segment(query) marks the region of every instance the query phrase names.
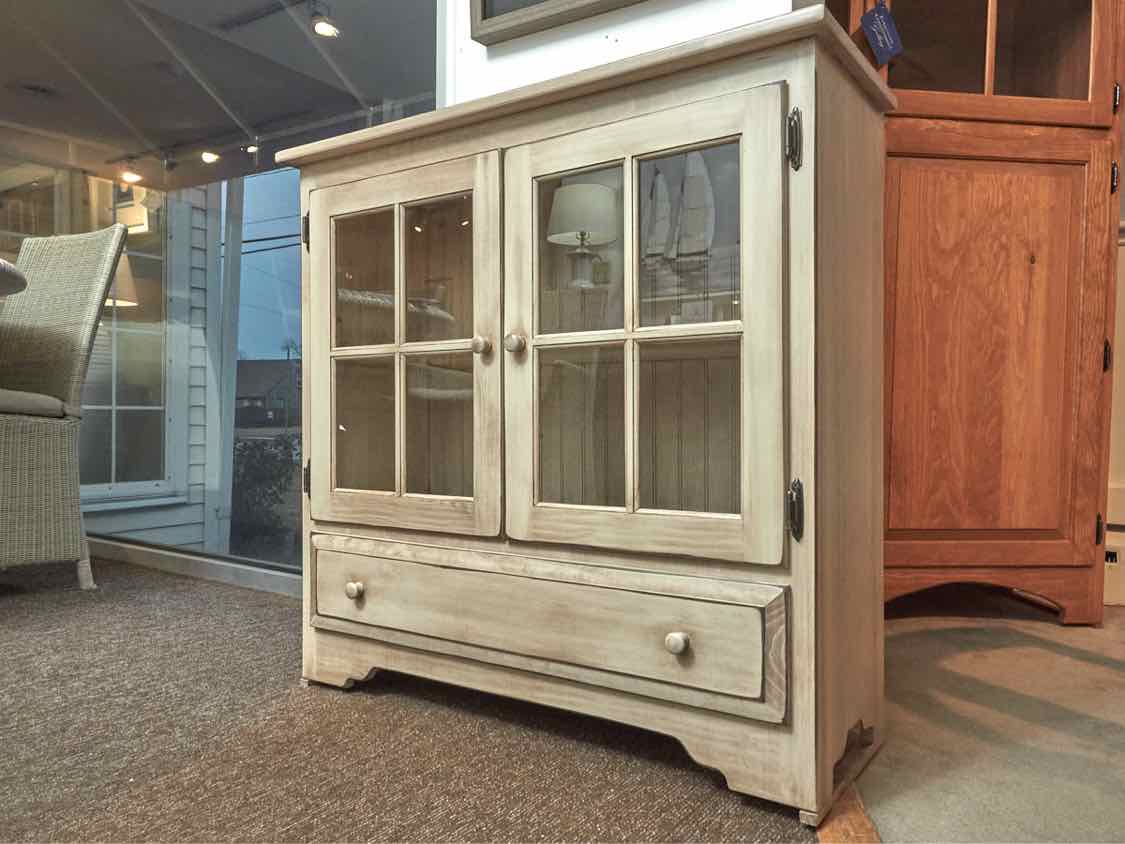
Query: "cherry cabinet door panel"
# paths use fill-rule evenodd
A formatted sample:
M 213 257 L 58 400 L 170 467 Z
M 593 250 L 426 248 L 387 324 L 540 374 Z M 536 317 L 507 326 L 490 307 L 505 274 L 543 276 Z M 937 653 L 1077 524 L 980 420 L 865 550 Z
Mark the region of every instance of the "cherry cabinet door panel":
M 897 121 L 890 127 L 887 190 L 887 410 L 886 561 L 888 565 L 1088 565 L 1094 558 L 1101 489 L 1102 356 L 1108 271 L 1103 232 L 1109 228 L 1109 142 L 1088 139 L 1079 143 L 1051 131 L 985 126 L 973 160 L 954 156 L 946 145 L 957 145 L 956 133 L 933 121 Z

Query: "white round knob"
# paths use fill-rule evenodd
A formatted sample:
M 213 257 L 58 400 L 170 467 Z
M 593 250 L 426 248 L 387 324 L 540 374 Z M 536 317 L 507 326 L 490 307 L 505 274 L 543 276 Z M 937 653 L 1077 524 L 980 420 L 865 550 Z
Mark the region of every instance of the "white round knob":
M 670 632 L 665 636 L 664 644 L 667 651 L 674 655 L 679 655 L 684 653 L 690 645 L 690 636 L 686 632 Z
M 492 349 L 492 342 L 488 338 L 481 335 L 477 335 L 472 338 L 471 344 L 471 348 L 474 353 L 478 355 L 486 355 L 490 353 Z
M 519 353 L 525 350 L 527 345 L 525 337 L 517 333 L 510 333 L 504 337 L 503 343 L 506 350 L 511 353 Z
M 349 599 L 355 600 L 363 596 L 364 592 L 364 584 L 361 582 L 347 582 L 345 586 L 345 593 Z

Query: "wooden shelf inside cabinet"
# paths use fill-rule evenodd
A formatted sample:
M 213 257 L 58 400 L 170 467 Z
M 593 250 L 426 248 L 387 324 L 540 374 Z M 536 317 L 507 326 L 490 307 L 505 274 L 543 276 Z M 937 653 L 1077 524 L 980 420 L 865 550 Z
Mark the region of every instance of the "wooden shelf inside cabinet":
M 949 0 L 939 4 L 926 0 L 887 0 L 906 49 L 882 72 L 900 100 L 896 115 L 1080 126 L 1110 126 L 1114 113 L 1114 75 L 1120 11 L 1114 0 Z M 860 16 L 875 5 L 876 0 L 839 0 L 826 4 L 839 21 L 861 41 Z

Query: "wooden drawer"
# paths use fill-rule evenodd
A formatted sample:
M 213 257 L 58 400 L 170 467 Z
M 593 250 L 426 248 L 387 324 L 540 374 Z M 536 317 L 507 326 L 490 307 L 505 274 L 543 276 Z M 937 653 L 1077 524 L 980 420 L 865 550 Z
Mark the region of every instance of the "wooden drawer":
M 773 586 L 573 566 L 546 561 L 523 560 L 519 571 L 496 571 L 365 556 L 319 549 L 316 554 L 316 627 L 348 632 L 671 700 L 772 721 L 784 720 L 786 684 L 786 605 L 784 589 Z M 362 584 L 362 595 L 348 597 L 349 584 Z M 681 654 L 673 652 L 686 641 Z

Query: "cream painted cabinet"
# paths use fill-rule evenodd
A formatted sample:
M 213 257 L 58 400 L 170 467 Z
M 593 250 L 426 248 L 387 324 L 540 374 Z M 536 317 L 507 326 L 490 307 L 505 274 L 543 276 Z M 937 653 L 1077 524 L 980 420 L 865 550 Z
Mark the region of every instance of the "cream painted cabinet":
M 820 6 L 557 80 L 286 151 L 278 160 L 300 166 L 309 237 L 303 272 L 305 434 L 309 487 L 305 518 L 304 678 L 343 687 L 380 669 L 396 670 L 632 724 L 677 737 L 696 761 L 722 771 L 730 788 L 790 804 L 815 823 L 879 745 L 882 726 L 882 276 L 883 114 L 894 98 Z
M 780 564 L 783 553 L 785 479 L 782 318 L 785 217 L 783 130 L 787 86 L 776 83 L 511 148 L 505 155 L 505 266 L 507 527 L 513 538 L 570 543 L 579 534 L 598 546 Z
M 501 490 L 501 370 L 495 341 L 500 325 L 500 158 L 496 150 L 326 189 L 312 194 L 310 210 L 311 271 L 326 283 L 312 288 L 309 303 L 314 325 L 309 346 L 316 368 L 311 377 L 311 508 L 314 519 L 491 535 L 499 533 Z

